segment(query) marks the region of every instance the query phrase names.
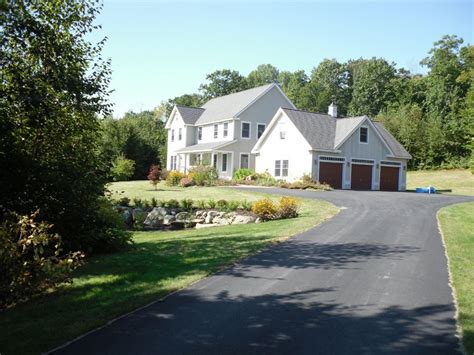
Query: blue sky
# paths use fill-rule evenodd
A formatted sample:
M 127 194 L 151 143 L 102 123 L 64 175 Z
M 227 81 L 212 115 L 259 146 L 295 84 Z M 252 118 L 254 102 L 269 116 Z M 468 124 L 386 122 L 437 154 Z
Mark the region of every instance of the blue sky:
M 425 72 L 418 62 L 427 54 L 433 43 L 445 34 L 455 34 L 463 38 L 468 43 L 473 43 L 473 6 L 471 0 L 375 0 L 353 1 L 348 0 L 290 1 L 249 0 L 245 1 L 199 1 L 105 0 L 104 7 L 97 21 L 104 28 L 93 37 L 108 36 L 103 56 L 112 58 L 112 77 L 111 88 L 115 90 L 110 99 L 115 105 L 113 116 L 117 117 L 129 110 L 139 111 L 156 107 L 162 101 L 182 94 L 196 92 L 208 73 L 218 69 L 228 68 L 237 70 L 246 75 L 259 64 L 271 63 L 281 70 L 305 70 L 308 74 L 323 58 L 335 58 L 340 61 L 365 57 L 382 57 L 414 72 Z

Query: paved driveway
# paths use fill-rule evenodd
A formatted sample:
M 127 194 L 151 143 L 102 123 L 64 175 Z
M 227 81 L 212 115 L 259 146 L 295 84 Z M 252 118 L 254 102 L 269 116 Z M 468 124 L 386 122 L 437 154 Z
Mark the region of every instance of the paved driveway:
M 416 354 L 448 354 L 457 352 L 458 346 L 454 316 L 455 311 L 449 282 L 446 260 L 435 217 L 436 211 L 443 206 L 473 199 L 463 197 L 401 193 L 334 191 L 325 193 L 284 190 L 282 193 L 327 200 L 343 208 L 337 216 L 321 225 L 286 242 L 271 248 L 225 271 L 208 278 L 159 302 L 124 317 L 74 342 L 57 352 L 65 354 L 348 354 L 409 353 Z M 264 190 L 278 193 L 283 190 Z

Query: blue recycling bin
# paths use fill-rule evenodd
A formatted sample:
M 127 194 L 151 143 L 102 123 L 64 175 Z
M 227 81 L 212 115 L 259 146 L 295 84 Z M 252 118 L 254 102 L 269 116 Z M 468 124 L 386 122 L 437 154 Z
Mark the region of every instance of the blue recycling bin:
M 416 193 L 427 193 L 431 194 L 436 193 L 436 191 L 435 187 L 431 186 L 427 187 L 420 187 L 415 189 Z

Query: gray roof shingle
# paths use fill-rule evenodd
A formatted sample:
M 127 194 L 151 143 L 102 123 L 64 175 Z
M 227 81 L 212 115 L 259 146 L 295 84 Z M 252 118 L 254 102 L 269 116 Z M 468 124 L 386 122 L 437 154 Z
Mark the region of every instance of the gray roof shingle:
M 204 111 L 204 109 L 202 108 L 187 107 L 185 106 L 176 105 L 176 107 L 183 120 L 186 124 L 195 124 Z
M 215 98 L 208 101 L 202 107 L 204 111 L 197 121 L 196 124 L 210 123 L 217 120 L 229 119 L 234 117 L 243 109 L 268 89 L 277 84 L 273 83 L 262 86 Z

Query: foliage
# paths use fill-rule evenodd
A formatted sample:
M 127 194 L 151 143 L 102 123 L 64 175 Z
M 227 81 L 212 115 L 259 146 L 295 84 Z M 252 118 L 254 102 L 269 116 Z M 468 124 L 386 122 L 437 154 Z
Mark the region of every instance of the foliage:
M 247 77 L 247 82 L 249 87 L 256 87 L 260 86 L 277 81 L 279 74 L 279 70 L 271 64 L 261 64 L 254 70 L 249 73 Z
M 113 181 L 127 181 L 133 174 L 135 170 L 135 162 L 130 159 L 126 159 L 122 154 L 115 159 L 113 163 L 111 172 L 113 177 Z
M 169 208 L 179 208 L 180 204 L 181 203 L 177 200 L 175 199 L 171 199 L 165 202 L 165 206 Z
M 211 209 L 212 209 L 216 208 L 217 204 L 215 200 L 211 199 L 210 198 L 207 202 L 207 206 Z
M 195 202 L 191 199 L 184 199 L 180 201 L 180 207 L 186 210 L 192 210 L 194 203 Z
M 150 168 L 148 173 L 147 178 L 154 187 L 156 191 L 156 186 L 159 181 L 160 181 L 161 177 L 161 170 L 159 165 L 156 165 L 152 164 Z
M 123 197 L 119 199 L 118 204 L 120 206 L 128 207 L 130 203 L 130 199 L 127 197 Z
M 159 201 L 154 197 L 152 197 L 151 202 L 151 207 L 158 207 Z
M 182 187 L 186 187 L 193 186 L 194 184 L 193 178 L 188 176 L 189 177 L 185 177 L 180 180 L 180 186 Z
M 223 210 L 227 209 L 228 203 L 228 201 L 222 199 L 217 201 L 217 208 L 221 210 Z
M 300 181 L 295 181 L 290 183 L 285 181 L 280 181 L 278 184 L 279 187 L 291 189 L 298 189 L 303 190 L 310 189 L 328 191 L 333 190 L 330 186 L 326 184 L 313 181 L 308 181 L 298 180 Z
M 239 201 L 228 201 L 226 208 L 227 211 L 237 211 L 239 208 L 241 204 Z
M 144 229 L 144 222 L 146 218 L 146 213 L 142 211 L 139 211 L 135 210 L 134 213 L 134 221 L 133 226 L 134 230 L 139 231 L 145 230 Z
M 245 200 L 241 202 L 241 206 L 243 210 L 247 211 L 251 211 L 253 204 L 253 203 L 246 200 Z
M 240 168 L 234 172 L 233 178 L 238 181 L 246 179 L 248 177 L 253 175 L 254 173 L 252 170 L 244 168 Z
M 300 201 L 294 198 L 285 196 L 280 198 L 278 206 L 278 218 L 294 218 L 298 216 L 298 212 L 301 205 Z
M 168 186 L 179 186 L 179 185 L 181 181 L 185 176 L 185 174 L 179 171 L 173 170 L 172 172 L 171 170 L 166 178 L 166 182 Z
M 111 105 L 108 101 L 110 74 L 110 62 L 101 59 L 101 51 L 105 41 L 94 44 L 89 42 L 95 29 L 94 20 L 101 8 L 93 0 L 77 1 L 18 0 L 10 2 L 2 14 L 0 37 L 1 62 L 0 67 L 0 176 L 0 194 L 3 206 L 22 215 L 28 215 L 39 208 L 38 221 L 46 221 L 53 225 L 52 232 L 61 235 L 67 250 L 77 250 L 84 245 L 88 250 L 95 250 L 95 240 L 109 237 L 112 230 L 102 223 L 99 207 L 108 173 L 108 167 L 100 150 L 100 125 L 98 117 L 109 114 Z
M 195 204 L 198 209 L 205 209 L 206 207 L 206 201 L 202 200 L 197 200 Z
M 0 275 L 0 309 L 28 298 L 60 283 L 70 281 L 69 276 L 71 271 L 77 267 L 84 256 L 81 252 L 62 253 L 62 238 L 57 234 L 51 233 L 52 226 L 43 221 L 38 221 L 39 210 L 32 214 L 22 216 L 6 211 L 2 211 L 2 219 L 0 225 L 0 267 L 2 271 Z
M 248 88 L 247 79 L 238 72 L 238 71 L 226 69 L 221 70 L 217 70 L 210 74 L 206 75 L 207 83 L 200 86 L 200 90 L 203 96 L 207 100 L 217 97 L 226 95 L 244 90 Z
M 143 206 L 143 202 L 141 198 L 133 198 L 133 203 L 135 208 L 142 208 Z
M 278 209 L 277 208 L 273 202 L 273 201 L 268 198 L 264 198 L 255 202 L 252 207 L 252 211 L 256 216 L 260 218 L 264 221 L 273 219 L 276 217 Z
M 199 165 L 189 170 L 189 176 L 191 176 L 194 183 L 198 186 L 209 186 L 215 184 L 218 179 L 218 175 L 217 171 L 214 167 L 210 166 L 203 165 Z

